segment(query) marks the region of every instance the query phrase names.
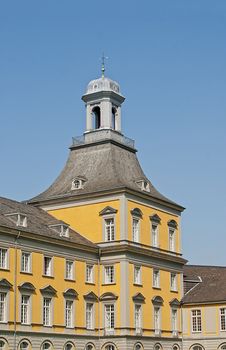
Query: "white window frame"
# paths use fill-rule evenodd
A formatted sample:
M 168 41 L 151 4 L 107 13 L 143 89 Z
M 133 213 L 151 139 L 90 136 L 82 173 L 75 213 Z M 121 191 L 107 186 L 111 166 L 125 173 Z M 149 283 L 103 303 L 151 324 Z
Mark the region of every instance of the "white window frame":
M 171 316 L 172 332 L 174 336 L 177 336 L 178 334 L 178 310 L 177 308 L 173 308 L 172 306 L 171 311 Z
M 86 329 L 93 330 L 94 328 L 94 303 L 90 302 L 86 302 Z
M 106 242 L 110 242 L 115 240 L 115 217 L 113 216 L 105 216 L 104 218 L 103 216 L 104 224 L 104 241 Z
M 30 252 L 22 251 L 21 252 L 21 272 L 24 273 L 31 273 L 32 269 L 31 270 L 32 262 L 32 257 Z
M 158 269 L 153 269 L 153 288 L 156 288 L 160 289 L 160 270 Z
M 154 327 L 155 335 L 160 335 L 161 333 L 161 306 L 158 306 L 154 305 L 154 314 L 153 312 L 154 320 Z
M 46 255 L 44 255 L 43 258 L 43 275 L 49 277 L 53 277 L 53 257 Z M 46 269 L 46 260 L 47 258 L 50 263 L 48 269 Z
M 1 316 L 0 321 L 0 323 L 7 323 L 8 315 L 8 293 L 5 291 L 1 291 L 0 289 L 0 318 Z M 3 314 L 3 318 L 2 316 Z
M 104 326 L 105 330 L 107 333 L 111 333 L 114 332 L 115 324 L 115 304 L 113 303 L 108 303 L 104 304 Z M 110 308 L 108 312 L 107 314 L 107 308 Z
M 74 301 L 72 299 L 66 298 L 65 301 L 65 327 L 68 328 L 73 328 L 74 326 Z M 69 307 L 68 308 L 68 303 L 71 306 Z
M 140 218 L 135 216 L 132 216 L 132 241 L 138 243 L 140 242 Z
M 202 331 L 202 316 L 201 309 L 195 309 L 191 310 L 191 325 L 192 333 L 201 333 Z
M 90 283 L 93 284 L 94 282 L 94 265 L 90 264 L 86 264 L 86 283 Z
M 68 280 L 74 280 L 74 261 L 69 259 L 66 259 L 65 262 L 65 279 Z M 68 267 L 70 264 L 70 274 L 68 268 Z
M 50 297 L 43 296 L 43 326 L 46 327 L 52 327 L 53 319 L 53 313 L 52 315 L 53 307 L 53 299 Z M 49 301 L 49 305 L 47 306 L 45 306 L 45 301 L 47 300 Z M 46 322 L 46 319 L 48 318 L 48 322 Z M 48 315 L 47 315 L 46 311 L 48 311 Z M 48 316 L 47 318 L 46 315 Z
M 142 305 L 137 303 L 136 303 L 134 305 L 134 326 L 136 334 L 141 334 L 142 330 Z
M 220 331 L 226 331 L 226 308 L 221 308 L 219 309 L 220 323 Z
M 170 290 L 176 292 L 178 291 L 177 282 L 178 284 L 177 279 L 178 281 L 177 277 L 177 274 L 175 273 L 170 273 Z
M 139 285 L 143 284 L 142 283 L 141 280 L 141 266 L 137 265 L 134 265 L 134 284 Z
M 151 232 L 152 246 L 156 248 L 159 247 L 159 227 L 158 223 L 156 223 L 152 221 L 151 222 Z
M 176 233 L 176 229 L 171 227 L 169 227 L 169 251 L 174 252 L 175 252 L 175 247 Z
M 115 282 L 115 269 L 114 265 L 107 265 L 105 266 L 104 267 L 104 284 L 114 284 Z
M 20 296 L 21 301 L 20 306 L 20 321 L 22 325 L 27 325 L 31 324 L 31 295 L 26 294 L 22 293 L 21 294 L 21 298 Z M 26 303 L 22 300 L 25 298 L 27 298 L 27 302 Z
M 8 265 L 9 259 L 8 255 L 9 253 L 7 248 L 2 248 L 4 247 L 0 248 L 0 269 L 5 269 L 6 271 L 9 267 L 9 263 Z

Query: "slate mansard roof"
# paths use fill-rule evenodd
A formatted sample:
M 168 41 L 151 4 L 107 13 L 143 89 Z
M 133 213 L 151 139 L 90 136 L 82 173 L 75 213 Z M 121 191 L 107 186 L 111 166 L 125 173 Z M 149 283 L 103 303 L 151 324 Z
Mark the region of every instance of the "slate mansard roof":
M 69 228 L 69 237 L 62 236 L 52 228 L 48 226 L 55 226 L 64 224 L 68 225 L 64 222 L 56 219 L 52 216 L 43 210 L 35 207 L 6 198 L 0 197 L 0 227 L 11 229 L 18 230 L 22 232 L 26 232 L 34 234 L 35 236 L 39 236 L 46 237 L 46 241 L 50 238 L 56 239 L 65 242 L 69 242 L 74 243 L 85 246 L 97 247 L 96 245 L 85 238 L 75 231 Z M 27 226 L 25 227 L 16 225 L 11 218 L 9 214 L 19 214 L 27 217 Z
M 185 264 L 184 268 L 184 277 L 185 295 L 182 300 L 182 304 L 199 304 L 225 302 L 226 304 L 226 267 L 212 266 L 186 265 Z
M 136 151 L 132 146 L 127 146 L 125 140 L 127 139 L 111 130 L 111 137 L 107 139 L 103 137 L 96 141 L 89 142 L 85 141 L 71 147 L 71 151 L 66 164 L 62 172 L 50 187 L 45 191 L 29 201 L 31 203 L 38 204 L 42 202 L 54 200 L 60 200 L 71 197 L 75 199 L 81 195 L 85 195 L 107 191 L 128 189 L 147 196 L 151 199 L 156 199 L 167 205 L 175 206 L 177 210 L 181 210 L 185 209 L 164 196 L 159 192 L 155 188 L 145 175 L 140 165 L 136 155 Z M 86 179 L 83 188 L 75 191 L 71 189 L 72 180 L 80 177 Z M 141 189 L 138 184 L 139 180 L 145 180 L 149 186 L 149 192 Z

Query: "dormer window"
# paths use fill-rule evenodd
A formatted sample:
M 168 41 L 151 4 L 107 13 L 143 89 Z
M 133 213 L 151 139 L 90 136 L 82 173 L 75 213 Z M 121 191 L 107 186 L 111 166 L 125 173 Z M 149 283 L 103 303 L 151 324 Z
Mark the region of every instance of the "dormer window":
M 143 191 L 150 192 L 150 185 L 147 181 L 142 179 L 143 180 L 140 180 L 136 181 L 136 183 L 141 190 Z
M 69 237 L 69 226 L 65 224 L 57 224 L 53 225 L 49 225 L 49 227 L 59 234 L 62 237 Z
M 83 178 L 77 178 L 73 179 L 71 187 L 71 190 L 76 190 L 83 189 L 84 187 L 85 181 L 87 181 Z
M 10 214 L 6 214 L 4 215 L 10 219 L 10 220 L 16 224 L 16 226 L 23 227 L 27 227 L 27 216 L 25 214 L 17 213 L 8 213 Z

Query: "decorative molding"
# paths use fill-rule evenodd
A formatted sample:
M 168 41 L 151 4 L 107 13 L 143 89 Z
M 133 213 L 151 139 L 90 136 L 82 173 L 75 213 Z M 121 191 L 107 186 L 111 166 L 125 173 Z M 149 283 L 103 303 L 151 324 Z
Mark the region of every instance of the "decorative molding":
M 33 284 L 28 282 L 26 282 L 24 283 L 19 286 L 18 287 L 19 290 L 23 292 L 25 291 L 26 292 L 33 293 L 35 292 L 35 288 Z
M 175 299 L 172 299 L 169 303 L 171 307 L 178 307 L 176 308 L 180 307 L 180 303 L 177 298 L 173 298 Z
M 142 294 L 138 292 L 138 293 L 135 294 L 132 298 L 134 302 L 145 303 L 145 298 Z
M 4 278 L 0 280 L 0 288 L 3 289 L 8 290 L 12 288 L 12 284 L 6 279 L 4 279 Z
M 115 209 L 109 206 L 106 206 L 104 209 L 99 212 L 100 217 L 101 216 L 105 215 L 116 214 L 118 210 Z
M 156 305 L 162 306 L 163 304 L 163 298 L 160 296 L 154 296 L 152 299 L 152 303 Z
M 49 285 L 45 287 L 40 289 L 40 292 L 43 294 L 48 294 L 54 296 L 56 296 L 57 291 L 50 285 Z
M 101 301 L 116 300 L 118 299 L 118 296 L 113 293 L 109 292 L 105 292 L 107 293 L 102 294 L 99 299 Z
M 133 216 L 138 216 L 136 217 L 142 218 L 143 214 L 142 212 L 139 208 L 135 208 L 130 211 Z
M 74 289 L 70 288 L 68 289 L 64 292 L 63 291 L 63 296 L 66 297 L 67 297 L 71 298 L 76 299 L 78 298 L 78 294 Z
M 175 228 L 175 230 L 178 226 L 178 225 L 175 220 L 169 220 L 171 221 L 167 221 L 169 222 L 167 223 L 169 227 Z
M 156 214 L 152 214 L 154 215 L 150 216 L 150 219 L 151 221 L 159 224 L 161 222 L 161 218 Z
M 91 292 L 88 293 L 83 296 L 83 298 L 87 301 L 98 302 L 98 298 L 96 294 L 95 293 L 91 291 Z

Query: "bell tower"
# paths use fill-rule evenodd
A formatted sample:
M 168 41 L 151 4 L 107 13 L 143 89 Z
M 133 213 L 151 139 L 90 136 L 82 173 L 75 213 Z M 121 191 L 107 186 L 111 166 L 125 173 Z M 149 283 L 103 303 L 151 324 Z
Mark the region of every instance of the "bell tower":
M 90 81 L 88 85 L 85 93 L 82 97 L 82 99 L 86 104 L 86 133 L 103 129 L 107 129 L 114 130 L 121 133 L 121 105 L 125 99 L 120 93 L 120 88 L 118 83 L 104 76 L 104 67 L 102 64 L 102 77 L 98 79 Z

